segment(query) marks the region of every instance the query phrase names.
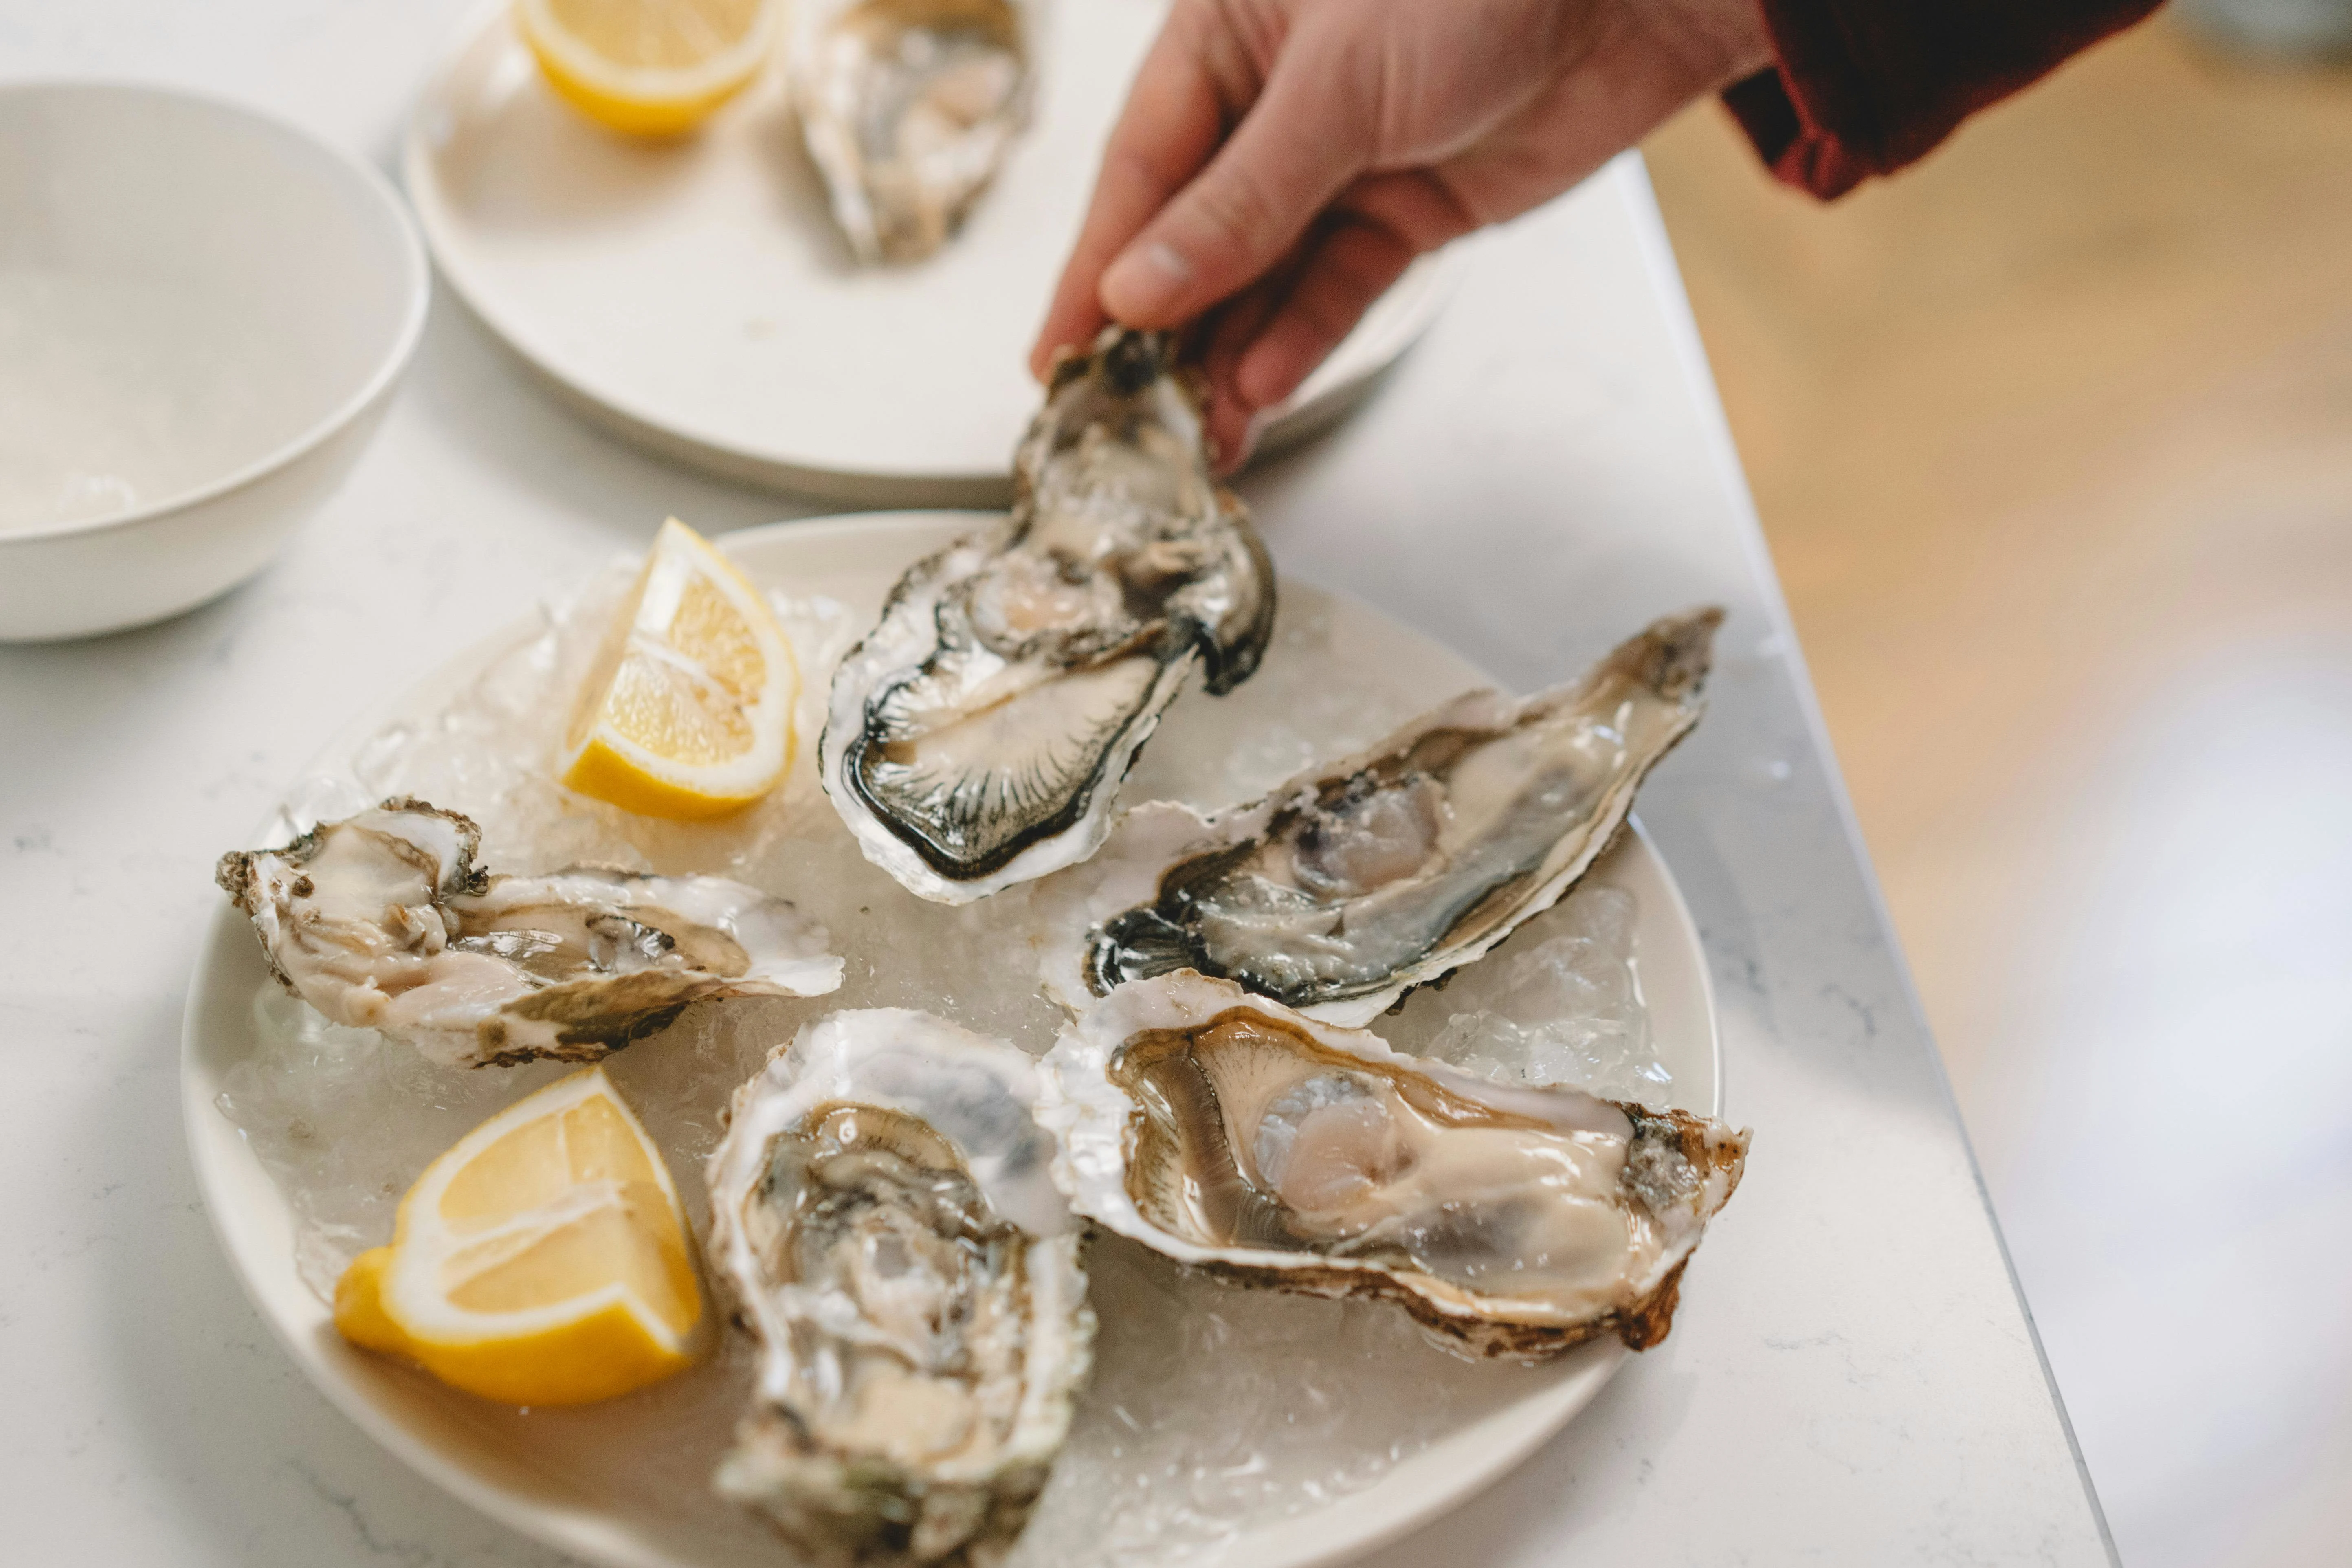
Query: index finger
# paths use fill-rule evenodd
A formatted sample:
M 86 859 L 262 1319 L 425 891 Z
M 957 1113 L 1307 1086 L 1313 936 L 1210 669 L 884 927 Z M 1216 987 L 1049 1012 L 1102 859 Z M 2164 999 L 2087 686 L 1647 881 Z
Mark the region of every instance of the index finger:
M 1216 30 L 1209 6 L 1178 4 L 1144 60 L 1108 143 L 1080 234 L 1057 285 L 1031 356 L 1032 373 L 1043 378 L 1056 349 L 1087 343 L 1106 321 L 1097 293 L 1103 271 L 1136 235 L 1205 164 L 1259 86 L 1234 42 Z

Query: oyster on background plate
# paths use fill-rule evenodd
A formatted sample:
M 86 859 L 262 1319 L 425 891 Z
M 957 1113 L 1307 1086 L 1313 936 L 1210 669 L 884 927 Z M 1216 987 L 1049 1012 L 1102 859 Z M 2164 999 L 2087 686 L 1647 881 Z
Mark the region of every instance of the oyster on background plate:
M 1204 816 L 1181 803 L 1150 802 L 1125 814 L 1102 851 L 1054 889 L 1041 943 L 1041 975 L 1050 995 L 1079 1011 L 1121 983 L 1189 969 L 1232 981 L 1328 1022 L 1360 1026 L 1406 994 L 1475 960 L 1566 894 L 1622 829 L 1643 775 L 1697 722 L 1718 609 L 1664 618 L 1620 646 L 1582 679 L 1519 701 L 1488 689 L 1453 699 L 1356 757 L 1310 769 L 1258 801 Z
M 824 181 L 835 218 L 858 261 L 867 264 L 917 261 L 940 249 L 988 186 L 1027 121 L 1034 89 L 1032 7 L 1038 0 L 797 0 L 788 67 L 792 96 L 812 158 Z
M 716 1479 L 720 1492 L 760 1513 L 787 1537 L 826 1561 L 884 1554 L 922 1563 L 991 1563 L 1022 1530 L 1067 1433 L 1075 1400 L 1090 1366 L 1095 1323 L 1079 1260 L 1080 1237 L 1048 1174 L 1052 1143 L 1032 1119 L 1036 1074 L 1026 1053 L 916 1011 L 840 1011 L 808 1026 L 735 1094 L 727 1135 L 708 1163 L 713 1213 L 709 1257 L 761 1349 L 753 1403 Z
M 1378 1297 L 1400 1302 L 1442 1346 L 1465 1355 L 1540 1359 L 1607 1333 L 1639 1350 L 1665 1337 L 1692 1250 L 1740 1180 L 1749 1135 L 1692 1114 L 1602 1100 L 1570 1088 L 1515 1088 L 1391 1050 L 1372 1034 L 1322 1024 L 1218 980 L 1184 971 L 1121 986 L 1068 1027 L 1039 1065 L 1045 1083 L 1037 1117 L 1059 1140 L 1055 1175 L 1075 1211 L 1181 1262 L 1248 1283 L 1318 1295 Z
M 820 995 L 839 986 L 844 961 L 828 953 L 826 933 L 786 902 L 723 878 L 648 876 L 600 868 L 575 868 L 542 877 L 496 876 L 479 867 L 480 828 L 466 816 L 402 797 L 340 822 L 321 824 L 280 849 L 229 852 L 218 864 L 217 882 L 249 917 L 276 977 L 331 1022 L 406 1039 L 430 1059 L 447 1066 L 510 1065 L 540 1058 L 592 1062 L 667 1026 L 690 1003 L 716 997 Z
M 1082 860 L 1103 842 L 1120 779 L 1196 666 L 1213 694 L 1231 689 L 1255 670 L 1272 629 L 1276 584 L 1266 553 L 1238 500 L 1214 482 L 1203 443 L 1200 391 L 1166 337 L 1110 328 L 1087 354 L 1065 358 L 1015 458 L 1016 498 L 1010 516 L 913 566 L 896 586 L 876 627 L 837 667 L 818 759 L 822 782 L 866 857 L 922 898 L 961 904 Z

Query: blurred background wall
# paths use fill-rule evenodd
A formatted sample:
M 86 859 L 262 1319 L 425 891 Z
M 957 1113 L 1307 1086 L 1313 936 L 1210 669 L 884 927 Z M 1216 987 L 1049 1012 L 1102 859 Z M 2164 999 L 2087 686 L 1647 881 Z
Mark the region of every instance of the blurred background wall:
M 1851 791 L 2062 1391 L 2126 1564 L 2138 1568 L 2352 1563 L 2352 69 L 2252 62 L 2161 16 L 1974 122 L 1919 167 L 1825 208 L 1771 184 L 1719 107 L 1700 105 L 1644 148 Z

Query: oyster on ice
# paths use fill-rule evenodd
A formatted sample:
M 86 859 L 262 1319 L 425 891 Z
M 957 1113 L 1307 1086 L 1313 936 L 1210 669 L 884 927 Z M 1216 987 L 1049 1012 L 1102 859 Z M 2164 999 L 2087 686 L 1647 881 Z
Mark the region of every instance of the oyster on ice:
M 1710 608 L 1660 620 L 1616 649 L 1581 679 L 1518 701 L 1488 689 L 1454 699 L 1356 757 L 1306 772 L 1257 802 L 1204 816 L 1178 803 L 1151 802 L 1125 814 L 1106 848 L 1051 897 L 1040 962 L 1046 990 L 1066 1007 L 1079 1011 L 1121 983 L 1187 968 L 1234 981 L 1324 1021 L 1360 1026 L 1419 985 L 1437 981 L 1492 949 L 1527 920 L 1554 905 L 1605 850 L 1626 819 L 1641 779 L 1701 717 L 1700 691 L 1721 611 Z
M 1642 1350 L 1668 1332 L 1683 1271 L 1706 1226 L 1738 1184 L 1749 1135 L 1690 1114 L 1601 1100 L 1573 1089 L 1506 1087 L 1431 1060 L 1397 1055 L 1371 1034 L 1325 1025 L 1223 982 L 1184 972 L 1123 985 L 1071 1026 L 1040 1063 L 1045 1084 L 1037 1116 L 1060 1141 L 1055 1173 L 1076 1211 L 1182 1262 L 1250 1283 L 1319 1295 L 1382 1297 L 1402 1303 L 1439 1343 L 1463 1355 L 1543 1358 L 1604 1333 Z
M 1200 395 L 1166 337 L 1108 328 L 1087 354 L 1059 363 L 1045 405 L 1015 455 L 1015 502 L 1008 518 L 914 565 L 897 585 L 876 628 L 838 666 L 818 759 L 824 785 L 867 858 L 925 899 L 960 904 L 1084 859 L 1103 842 L 1119 780 L 1197 664 L 1212 694 L 1227 691 L 1255 671 L 1271 630 L 1276 589 L 1268 558 L 1239 502 L 1213 481 L 1203 444 Z
M 735 1094 L 728 1132 L 709 1163 L 713 1263 L 761 1351 L 753 1403 L 716 1479 L 719 1492 L 756 1510 L 805 1550 L 835 1561 L 884 1554 L 926 1563 L 985 1563 L 999 1558 L 1024 1524 L 1068 1430 L 1074 1401 L 1090 1366 L 1094 1329 L 1076 1228 L 1048 1173 L 1053 1145 L 1033 1120 L 1034 1064 L 1024 1052 L 916 1011 L 879 1009 L 836 1013 L 808 1026 Z
M 540 1058 L 592 1062 L 668 1025 L 688 1004 L 711 997 L 819 995 L 838 987 L 844 961 L 827 952 L 826 933 L 790 905 L 738 882 L 709 877 L 663 878 L 583 866 L 537 878 L 492 875 L 478 865 L 481 830 L 467 816 L 403 797 L 341 822 L 320 824 L 280 849 L 230 852 L 220 860 L 216 880 L 250 919 L 276 977 L 332 1022 L 405 1038 L 430 1059 L 450 1066 L 509 1065 Z
M 1027 120 L 1034 86 L 1029 8 L 1039 0 L 798 0 L 788 69 L 791 91 L 806 145 L 825 183 L 835 220 L 859 262 L 916 261 L 940 249 L 992 181 Z

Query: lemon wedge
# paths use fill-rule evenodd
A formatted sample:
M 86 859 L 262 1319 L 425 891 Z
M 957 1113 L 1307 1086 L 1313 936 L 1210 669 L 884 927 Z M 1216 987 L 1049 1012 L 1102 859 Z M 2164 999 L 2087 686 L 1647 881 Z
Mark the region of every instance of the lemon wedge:
M 697 1359 L 706 1335 L 702 1293 L 678 1198 L 658 1152 L 600 1068 L 589 1068 L 546 1087 L 485 1122 L 430 1165 L 400 1204 L 393 1243 L 355 1258 L 337 1285 L 334 1321 L 351 1342 L 413 1361 L 449 1385 L 507 1404 L 563 1405 L 614 1397 L 666 1377 Z
M 610 129 L 640 135 L 677 135 L 691 130 L 752 79 L 773 50 L 778 6 L 772 0 L 517 0 L 517 26 L 556 91 L 583 113 Z
M 642 815 L 689 820 L 739 810 L 774 788 L 792 761 L 800 678 L 791 646 L 762 598 L 737 569 L 692 530 L 673 518 L 665 523 L 580 692 L 566 735 L 561 777 L 565 786 Z

